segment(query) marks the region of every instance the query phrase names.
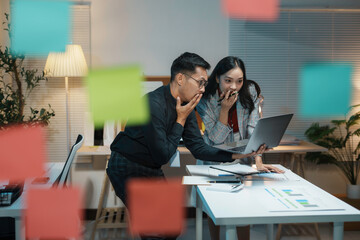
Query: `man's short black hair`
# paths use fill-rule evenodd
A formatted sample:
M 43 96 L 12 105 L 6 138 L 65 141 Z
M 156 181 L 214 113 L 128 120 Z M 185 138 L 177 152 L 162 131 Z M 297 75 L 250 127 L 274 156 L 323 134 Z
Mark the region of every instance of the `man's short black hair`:
M 198 55 L 194 53 L 185 52 L 173 61 L 171 68 L 171 77 L 170 82 L 172 82 L 177 74 L 183 72 L 190 74 L 194 73 L 196 67 L 201 67 L 207 70 L 211 69 L 210 68 L 210 64 L 203 59 L 203 58 Z

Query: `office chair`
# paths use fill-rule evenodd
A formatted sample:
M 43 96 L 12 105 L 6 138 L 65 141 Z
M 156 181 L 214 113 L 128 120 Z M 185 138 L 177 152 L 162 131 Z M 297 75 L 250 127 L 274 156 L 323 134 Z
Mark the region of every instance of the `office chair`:
M 70 151 L 67 159 L 63 168 L 63 169 L 60 174 L 56 180 L 53 185 L 53 187 L 60 188 L 62 188 L 66 186 L 66 182 L 70 171 L 71 165 L 75 157 L 76 153 L 81 146 L 82 146 L 84 139 L 84 137 L 80 134 L 79 134 L 75 143 L 72 147 Z

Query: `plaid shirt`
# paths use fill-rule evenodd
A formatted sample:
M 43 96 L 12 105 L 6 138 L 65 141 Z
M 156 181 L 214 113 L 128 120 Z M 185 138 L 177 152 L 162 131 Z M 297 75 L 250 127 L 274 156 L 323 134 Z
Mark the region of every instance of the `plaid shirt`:
M 219 121 L 221 106 L 218 102 L 219 98 L 218 94 L 214 94 L 207 99 L 202 99 L 196 108 L 204 123 L 205 127 L 204 139 L 207 144 L 211 145 L 215 145 L 250 138 L 257 123 L 260 118 L 259 109 L 260 99 L 257 94 L 255 87 L 252 83 L 249 87 L 250 94 L 253 100 L 254 104 L 254 109 L 250 114 L 248 109 L 244 109 L 239 100 L 236 102 L 237 118 L 238 116 L 239 135 L 240 135 L 239 139 L 234 139 L 233 129 L 229 125 L 225 125 Z

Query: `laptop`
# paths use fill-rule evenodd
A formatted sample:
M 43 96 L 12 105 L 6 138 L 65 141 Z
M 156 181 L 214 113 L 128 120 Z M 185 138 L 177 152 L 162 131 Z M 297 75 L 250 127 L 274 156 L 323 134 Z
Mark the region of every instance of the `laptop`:
M 264 118 L 260 119 L 257 124 L 250 139 L 246 139 L 236 142 L 226 143 L 218 145 L 214 145 L 214 147 L 230 152 L 234 153 L 247 154 L 252 152 L 257 151 L 262 144 L 266 144 L 267 148 L 272 148 L 278 146 L 293 116 L 293 114 L 285 114 L 287 115 L 282 115 Z

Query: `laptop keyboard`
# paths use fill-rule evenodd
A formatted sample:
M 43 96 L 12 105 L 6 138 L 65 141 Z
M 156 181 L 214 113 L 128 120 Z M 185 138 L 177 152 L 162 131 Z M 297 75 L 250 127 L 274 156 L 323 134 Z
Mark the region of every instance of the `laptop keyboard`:
M 245 146 L 241 146 L 229 149 L 229 150 L 237 152 L 244 152 L 246 148 L 246 144 Z

